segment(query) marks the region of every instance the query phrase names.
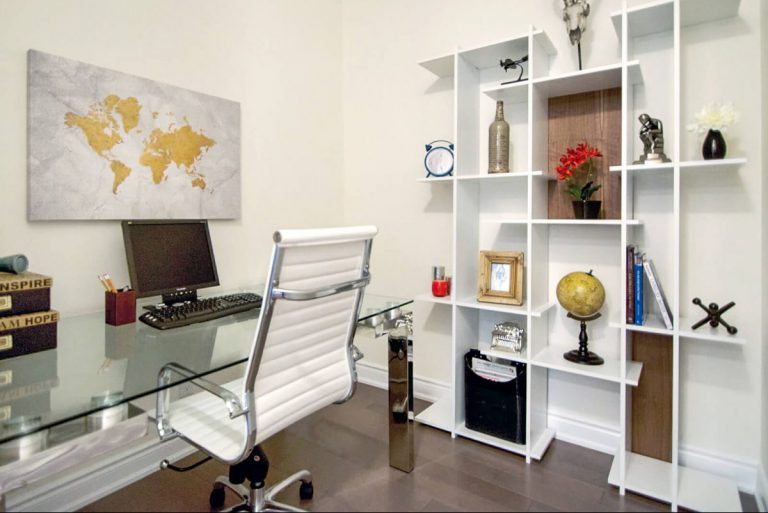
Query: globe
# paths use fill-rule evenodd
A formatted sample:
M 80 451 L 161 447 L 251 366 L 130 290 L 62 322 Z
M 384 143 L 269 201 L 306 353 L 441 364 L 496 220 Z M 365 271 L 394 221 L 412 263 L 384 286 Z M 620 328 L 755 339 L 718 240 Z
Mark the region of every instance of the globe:
M 590 273 L 578 272 L 571 273 L 562 278 L 557 287 L 557 297 L 560 304 L 564 309 L 576 317 L 583 318 L 588 318 L 597 314 L 602 307 L 605 301 L 605 290 L 601 282 Z

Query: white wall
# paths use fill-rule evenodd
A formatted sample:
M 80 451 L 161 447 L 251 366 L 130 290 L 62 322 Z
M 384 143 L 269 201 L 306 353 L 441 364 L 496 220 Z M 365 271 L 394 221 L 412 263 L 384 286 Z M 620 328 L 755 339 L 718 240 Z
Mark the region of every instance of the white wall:
M 373 254 L 374 291 L 396 295 L 428 294 L 430 266 L 451 263 L 452 189 L 445 185 L 415 183 L 423 174 L 424 144 L 439 138 L 453 138 L 453 80 L 439 80 L 416 64 L 420 61 L 523 33 L 532 24 L 547 31 L 559 51 L 552 71 L 572 71 L 575 59 L 559 15 L 561 1 L 519 0 L 461 1 L 356 0 L 344 2 L 344 39 L 345 219 L 349 224 L 369 218 L 383 229 Z M 687 28 L 684 38 L 683 124 L 706 102 L 732 98 L 743 115 L 740 123 L 729 135 L 731 155 L 747 155 L 751 164 L 730 175 L 712 173 L 684 180 L 691 190 L 684 198 L 684 271 L 681 301 L 684 313 L 693 314 L 688 304 L 695 295 L 722 303 L 735 299 L 738 305 L 730 317 L 750 343 L 742 350 L 684 342 L 682 446 L 756 466 L 761 436 L 761 317 L 764 306 L 753 285 L 762 279 L 761 243 L 755 232 L 761 224 L 761 182 L 760 114 L 759 67 L 759 0 L 742 0 L 740 18 L 717 26 L 723 37 L 710 42 L 712 27 Z M 619 429 L 619 393 L 596 386 L 582 399 L 581 381 L 559 376 L 550 379 L 551 411 L 615 430 Z M 450 329 L 442 306 L 415 306 L 423 324 L 416 336 L 416 376 L 450 383 Z M 619 0 L 594 1 L 585 53 L 585 68 L 620 61 L 618 41 L 608 15 L 622 6 Z M 369 362 L 384 365 L 383 344 L 364 343 Z M 694 158 L 699 142 L 686 138 L 681 152 L 684 159 Z M 602 404 L 614 404 L 607 410 L 590 404 L 590 398 Z M 727 241 L 727 245 L 713 244 L 713 240 Z M 707 237 L 708 229 L 717 235 Z
M 2 200 L 0 206 L 0 255 L 25 252 L 31 260 L 31 270 L 54 276 L 53 307 L 68 315 L 103 309 L 103 293 L 95 274 L 110 271 L 119 285 L 128 282 L 120 225 L 114 222 L 87 222 L 29 223 L 26 219 L 26 51 L 31 48 L 241 102 L 242 112 L 243 219 L 212 223 L 211 230 L 223 287 L 262 281 L 269 256 L 272 232 L 279 228 L 338 225 L 342 222 L 342 104 L 341 3 L 337 0 L 228 0 L 225 5 L 204 0 L 1 0 L 0 5 L 0 67 L 3 71 L 0 111 L 3 118 L 0 134 Z

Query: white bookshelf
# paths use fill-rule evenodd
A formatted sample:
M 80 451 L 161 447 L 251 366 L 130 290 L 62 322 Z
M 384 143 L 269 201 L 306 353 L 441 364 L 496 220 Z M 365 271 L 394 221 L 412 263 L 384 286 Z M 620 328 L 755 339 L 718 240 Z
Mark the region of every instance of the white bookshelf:
M 689 26 L 720 21 L 738 15 L 740 0 L 650 0 L 647 4 L 627 6 L 612 16 L 621 57 L 615 64 L 565 73 L 553 73 L 549 65 L 556 52 L 547 34 L 532 27 L 528 33 L 420 63 L 441 79 L 453 77 L 456 161 L 453 195 L 453 250 L 453 298 L 442 303 L 451 306 L 452 366 L 451 400 L 433 407 L 428 417 L 439 417 L 446 431 L 524 456 L 528 462 L 541 459 L 557 433 L 548 424 L 550 375 L 567 375 L 598 391 L 617 387 L 620 439 L 608 481 L 623 493 L 630 491 L 670 503 L 672 510 L 703 507 L 705 500 L 726 510 L 739 504 L 735 483 L 683 467 L 680 462 L 681 386 L 681 345 L 701 343 L 738 347 L 749 343 L 744 338 L 706 327 L 693 331 L 691 319 L 681 318 L 681 223 L 683 176 L 689 173 L 723 172 L 736 174 L 748 160 L 737 157 L 716 161 L 682 160 L 680 150 L 684 132 L 681 97 L 682 32 Z M 621 176 L 621 218 L 595 221 L 548 219 L 548 187 L 555 173 L 548 169 L 548 99 L 609 88 L 622 88 L 621 161 L 610 167 L 611 173 Z M 464 355 L 472 348 L 491 358 L 527 364 L 527 444 L 514 444 L 467 429 L 464 402 Z M 631 361 L 632 335 L 642 333 L 668 336 L 672 347 L 672 461 L 665 462 L 631 452 L 631 390 L 642 382 L 643 363 Z M 567 318 L 555 298 L 556 279 L 569 271 L 594 268 L 610 293 L 603 320 L 591 332 L 590 348 L 604 357 L 606 364 L 592 368 L 565 361 L 563 354 L 577 347 L 578 323 Z M 653 256 L 677 323 L 669 330 L 658 315 L 649 315 L 643 327 L 625 323 L 626 245 L 639 244 Z M 519 307 L 482 303 L 475 300 L 480 250 L 523 251 L 525 255 L 525 303 Z M 497 100 L 504 101 L 512 148 L 511 174 L 487 175 L 487 131 Z M 637 116 L 645 111 L 664 119 L 669 164 L 634 165 L 642 149 L 637 134 Z M 526 328 L 527 346 L 520 356 L 490 349 L 489 339 L 494 322 L 513 321 Z M 529 54 L 524 82 L 500 85 L 513 78 L 498 67 L 501 58 Z M 440 304 L 426 295 L 418 300 Z

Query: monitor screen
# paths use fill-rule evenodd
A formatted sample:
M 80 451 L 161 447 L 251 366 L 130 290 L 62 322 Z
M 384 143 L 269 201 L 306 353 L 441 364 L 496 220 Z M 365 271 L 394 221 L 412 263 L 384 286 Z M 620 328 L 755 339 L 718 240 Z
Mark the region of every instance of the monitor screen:
M 219 282 L 207 221 L 125 221 L 123 225 L 123 232 L 131 282 L 131 286 L 136 290 L 138 297 L 146 297 L 217 286 Z

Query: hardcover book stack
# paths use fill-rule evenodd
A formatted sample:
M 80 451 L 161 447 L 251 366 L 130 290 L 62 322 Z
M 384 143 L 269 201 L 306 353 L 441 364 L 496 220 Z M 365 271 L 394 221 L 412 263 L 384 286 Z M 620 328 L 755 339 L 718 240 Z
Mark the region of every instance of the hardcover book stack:
M 57 348 L 57 324 L 59 320 L 59 313 L 51 309 L 50 294 L 53 280 L 49 277 L 29 272 L 18 274 L 0 273 L 0 360 Z
M 662 323 L 666 329 L 672 330 L 674 326 L 672 313 L 661 283 L 652 260 L 634 246 L 630 244 L 627 248 L 627 260 L 626 279 L 627 283 L 626 324 L 642 326 L 647 322 L 647 302 L 654 302 L 658 307 Z

